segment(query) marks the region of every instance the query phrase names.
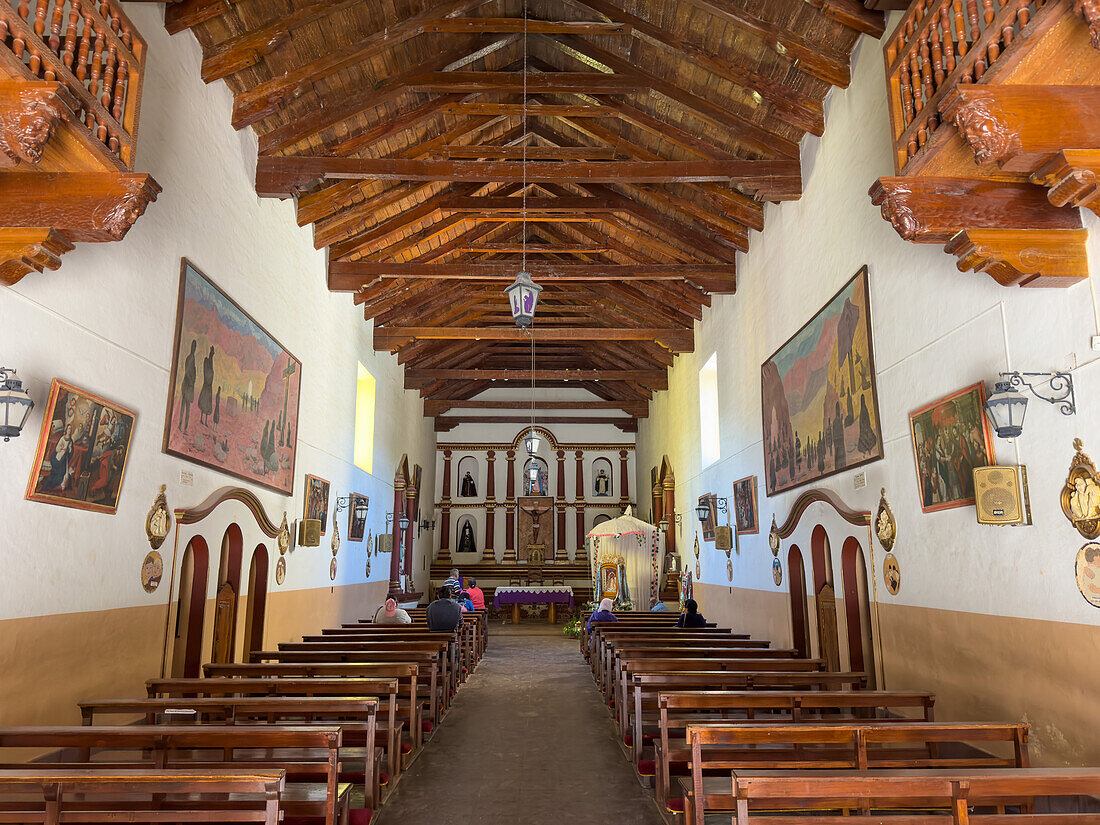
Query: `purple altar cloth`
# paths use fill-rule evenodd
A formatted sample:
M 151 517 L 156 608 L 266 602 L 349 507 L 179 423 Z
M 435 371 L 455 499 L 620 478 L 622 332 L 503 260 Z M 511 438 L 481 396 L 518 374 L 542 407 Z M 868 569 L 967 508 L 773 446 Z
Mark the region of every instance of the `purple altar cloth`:
M 494 594 L 493 604 L 495 608 L 500 609 L 502 605 L 521 604 L 558 603 L 567 603 L 572 609 L 574 605 L 574 599 L 571 592 L 563 590 L 538 592 L 524 591 L 498 592 Z

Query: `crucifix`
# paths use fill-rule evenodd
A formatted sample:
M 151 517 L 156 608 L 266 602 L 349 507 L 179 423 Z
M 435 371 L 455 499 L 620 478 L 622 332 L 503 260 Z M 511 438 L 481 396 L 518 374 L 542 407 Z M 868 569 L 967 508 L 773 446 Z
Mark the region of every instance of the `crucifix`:
M 287 412 L 289 392 L 289 381 L 296 371 L 296 365 L 292 360 L 283 371 L 282 376 L 285 380 L 284 406 L 281 425 L 280 423 L 280 437 L 279 446 L 286 446 L 289 440 L 286 433 L 287 429 Z

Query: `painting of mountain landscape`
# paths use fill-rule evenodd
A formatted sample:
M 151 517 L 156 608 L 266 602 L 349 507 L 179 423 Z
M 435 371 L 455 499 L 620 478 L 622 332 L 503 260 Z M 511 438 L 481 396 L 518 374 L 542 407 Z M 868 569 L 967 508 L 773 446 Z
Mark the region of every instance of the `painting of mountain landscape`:
M 884 457 L 874 369 L 867 268 L 863 267 L 822 310 L 762 365 L 762 405 L 766 492 L 769 496 Z
M 182 264 L 175 342 L 164 439 L 164 451 L 289 495 L 293 489 L 302 365 L 226 294 L 184 258 Z

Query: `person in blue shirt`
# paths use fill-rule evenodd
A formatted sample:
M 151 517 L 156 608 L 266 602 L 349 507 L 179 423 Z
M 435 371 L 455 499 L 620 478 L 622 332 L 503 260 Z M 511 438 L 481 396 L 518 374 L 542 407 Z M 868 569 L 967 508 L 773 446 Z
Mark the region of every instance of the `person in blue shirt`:
M 670 612 L 668 606 L 662 601 L 658 600 L 653 603 L 651 608 L 651 612 Z
M 593 622 L 614 622 L 618 621 L 617 617 L 612 613 L 613 603 L 610 598 L 603 598 L 599 605 L 599 609 L 592 614 L 587 623 L 586 627 L 589 632 L 591 631 Z
M 473 604 L 471 599 L 469 593 L 463 590 L 458 594 L 457 599 L 458 603 L 462 606 L 465 611 L 470 612 L 474 610 Z
M 460 592 L 462 589 L 461 577 L 457 568 L 452 568 L 450 571 L 450 577 L 445 580 L 442 584 L 442 586 L 452 590 L 456 593 Z
M 705 617 L 698 613 L 698 603 L 693 599 L 688 599 L 684 602 L 685 612 L 681 614 L 677 622 L 676 627 L 681 628 L 687 628 L 706 627 Z

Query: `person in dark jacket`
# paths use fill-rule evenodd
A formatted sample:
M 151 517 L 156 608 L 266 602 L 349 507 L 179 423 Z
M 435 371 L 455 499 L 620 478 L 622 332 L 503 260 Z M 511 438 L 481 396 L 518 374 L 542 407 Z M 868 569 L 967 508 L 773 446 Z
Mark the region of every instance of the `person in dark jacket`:
M 592 622 L 614 622 L 618 621 L 617 617 L 612 613 L 613 601 L 609 598 L 603 598 L 599 605 L 599 609 L 592 614 L 587 623 L 586 629 L 590 632 L 592 627 Z
M 446 587 L 440 587 L 437 593 L 437 599 L 428 605 L 426 616 L 427 625 L 430 631 L 454 632 L 462 620 L 462 609 L 458 602 L 452 598 L 452 591 Z
M 706 621 L 704 617 L 698 613 L 698 603 L 693 599 L 687 599 L 684 604 L 685 612 L 680 615 L 676 626 L 680 628 L 693 628 L 706 626 Z

